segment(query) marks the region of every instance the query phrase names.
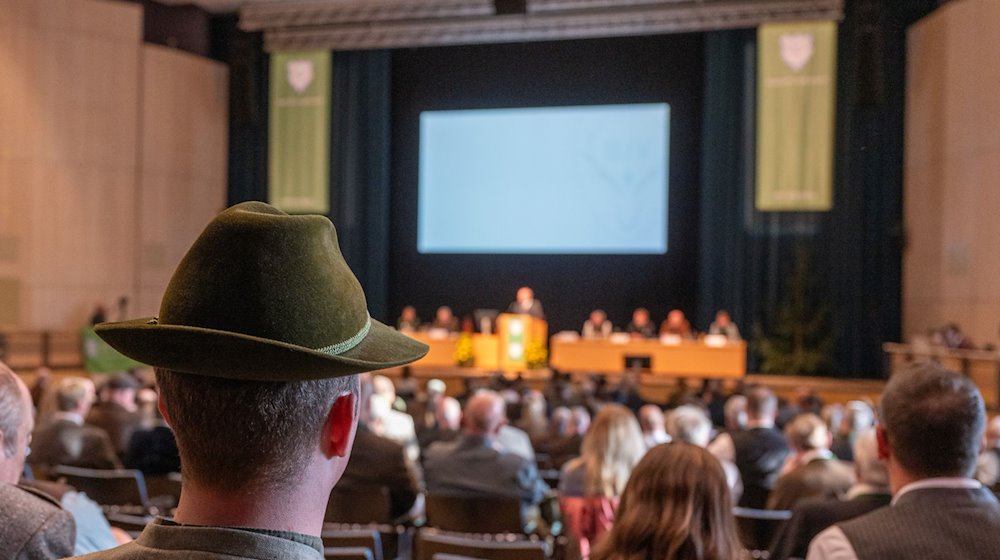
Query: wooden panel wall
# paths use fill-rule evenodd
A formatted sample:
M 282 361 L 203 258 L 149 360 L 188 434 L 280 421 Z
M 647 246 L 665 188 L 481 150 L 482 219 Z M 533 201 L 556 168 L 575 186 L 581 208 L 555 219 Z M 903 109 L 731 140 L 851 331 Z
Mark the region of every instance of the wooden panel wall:
M 912 336 L 949 322 L 956 322 L 979 344 L 1000 342 L 1000 250 L 996 247 L 1000 236 L 1000 101 L 1000 41 L 1000 3 L 995 0 L 957 0 L 942 7 L 909 29 L 908 45 L 904 206 L 908 244 L 904 257 L 904 335 Z
M 210 199 L 208 212 L 217 211 L 225 191 L 225 104 L 209 103 L 201 93 L 205 81 L 217 85 L 220 69 L 214 64 L 200 66 L 205 76 L 194 80 L 190 72 L 171 76 L 176 80 L 191 79 L 192 87 L 182 97 L 178 86 L 147 100 L 143 89 L 146 50 L 142 45 L 142 10 L 135 4 L 97 0 L 0 0 L 0 255 L 0 286 L 11 286 L 0 299 L 17 310 L 0 313 L 0 326 L 45 329 L 66 329 L 82 325 L 98 302 L 111 307 L 123 295 L 135 303 L 145 281 L 161 283 L 155 275 L 140 274 L 146 239 L 160 239 L 167 230 L 186 240 L 184 232 L 204 225 L 203 213 L 194 213 L 189 209 Z M 154 141 L 154 151 L 164 147 L 144 132 L 149 125 L 170 138 L 222 129 L 222 150 L 208 150 L 203 158 L 181 158 L 178 151 L 147 162 L 143 142 Z M 175 189 L 182 202 L 174 202 L 175 183 L 145 181 L 147 166 L 199 178 L 211 176 L 195 194 L 189 184 Z M 161 201 L 154 214 L 167 216 L 147 237 L 140 210 L 145 200 Z M 169 95 L 167 105 L 177 114 L 168 119 L 162 109 L 157 116 L 145 116 L 145 103 L 158 108 L 156 96 Z M 211 124 L 192 127 L 189 122 L 196 118 Z M 224 82 L 212 94 L 226 97 Z M 193 150 L 201 150 L 201 139 L 189 141 Z M 158 68 L 160 56 L 152 55 L 154 68 Z M 128 313 L 139 313 L 134 303 Z M 167 164 L 163 158 L 178 157 Z

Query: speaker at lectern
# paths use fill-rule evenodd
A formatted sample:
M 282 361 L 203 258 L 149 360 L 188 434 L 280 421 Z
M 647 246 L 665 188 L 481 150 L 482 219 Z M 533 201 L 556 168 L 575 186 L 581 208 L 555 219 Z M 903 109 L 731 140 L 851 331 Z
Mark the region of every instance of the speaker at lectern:
M 547 337 L 547 322 L 527 314 L 502 313 L 497 318 L 497 328 L 500 339 L 500 369 L 506 372 L 521 371 L 527 369 L 527 351 L 531 346 L 539 344 L 546 345 Z

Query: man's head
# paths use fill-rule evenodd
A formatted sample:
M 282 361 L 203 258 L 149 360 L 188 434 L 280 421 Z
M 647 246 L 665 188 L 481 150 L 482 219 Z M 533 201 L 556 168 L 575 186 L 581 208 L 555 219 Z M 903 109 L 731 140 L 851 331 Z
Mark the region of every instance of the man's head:
M 724 407 L 724 414 L 726 427 L 731 430 L 737 430 L 746 428 L 748 417 L 748 398 L 742 395 L 733 395 L 726 400 Z
M 665 432 L 665 430 L 663 410 L 659 406 L 652 404 L 648 404 L 641 407 L 638 412 L 638 418 L 642 432 L 645 434 Z
M 388 377 L 381 375 L 376 375 L 372 377 L 374 393 L 381 396 L 386 399 L 391 406 L 395 403 L 396 395 L 396 391 L 394 383 Z
M 435 417 L 440 429 L 457 431 L 461 427 L 462 411 L 459 403 L 454 397 L 443 397 L 435 411 Z
M 412 321 L 416 319 L 416 311 L 414 307 L 410 305 L 406 305 L 402 310 L 401 314 L 401 318 L 405 321 Z
M 810 413 L 805 413 L 797 416 L 784 427 L 786 438 L 793 449 L 800 453 L 816 450 L 830 449 L 831 437 L 825 422 L 817 415 Z
M 506 406 L 501 396 L 494 391 L 482 390 L 473 395 L 466 404 L 463 417 L 463 427 L 466 434 L 483 437 L 493 437 L 506 422 L 505 410 Z
M 534 297 L 533 290 L 529 287 L 524 286 L 518 289 L 516 295 L 516 299 L 519 304 L 525 305 L 529 304 L 533 301 Z
M 747 408 L 748 420 L 761 423 L 773 422 L 777 412 L 777 399 L 773 392 L 765 386 L 761 385 L 757 385 L 750 388 L 747 392 Z
M 590 312 L 589 318 L 591 322 L 594 326 L 599 326 L 603 324 L 606 319 L 606 314 L 603 310 L 597 309 Z
M 943 369 L 937 364 L 929 363 L 915 366 L 908 370 L 893 375 L 882 393 L 879 438 L 880 454 L 888 457 L 891 473 L 897 468 L 908 478 L 914 480 L 933 477 L 967 477 L 973 474 L 984 434 L 985 412 L 983 400 L 976 386 L 966 377 Z
M 16 484 L 23 470 L 30 438 L 34 425 L 31 397 L 27 388 L 17 375 L 0 361 L 0 483 Z
M 58 385 L 56 391 L 56 401 L 57 409 L 62 412 L 70 412 L 78 414 L 81 416 L 86 416 L 93 404 L 95 399 L 95 388 L 94 384 L 91 380 L 80 377 L 66 377 L 61 380 Z
M 435 317 L 438 323 L 447 323 L 453 320 L 454 316 L 451 308 L 447 306 L 440 306 L 436 311 Z
M 670 435 L 674 440 L 693 444 L 702 447 L 706 447 L 710 440 L 712 424 L 708 417 L 702 409 L 692 405 L 682 405 L 672 411 L 668 422 Z
M 570 430 L 574 433 L 579 435 L 583 435 L 588 431 L 591 421 L 591 416 L 586 407 L 580 406 L 575 406 L 571 409 L 572 415 Z
M 1000 416 L 995 416 L 989 423 L 987 430 L 987 446 L 991 448 L 996 448 L 1000 447 Z
M 853 449 L 855 471 L 858 482 L 878 487 L 887 487 L 889 483 L 888 471 L 884 460 L 879 457 L 876 430 L 871 427 L 860 433 L 855 442 Z
M 649 311 L 645 308 L 640 307 L 633 311 L 632 319 L 632 323 L 637 326 L 641 327 L 649 323 L 650 318 Z
M 185 478 L 201 486 L 232 492 L 255 492 L 265 488 L 283 488 L 300 483 L 307 466 L 318 455 L 341 461 L 337 479 L 345 468 L 352 441 L 359 393 L 358 377 L 354 375 L 323 380 L 283 382 L 233 380 L 174 372 L 158 369 L 156 375 L 161 397 L 161 409 L 174 431 L 181 456 Z
M 685 324 L 686 320 L 684 313 L 678 309 L 674 309 L 669 312 L 666 320 L 668 325 L 672 327 L 681 327 Z
M 724 328 L 730 324 L 731 320 L 730 315 L 727 311 L 723 310 L 719 310 L 716 314 L 715 319 L 717 326 Z
M 120 374 L 110 379 L 102 391 L 102 401 L 114 403 L 130 411 L 137 410 L 136 396 L 140 385 L 136 379 L 130 375 L 126 374 Z

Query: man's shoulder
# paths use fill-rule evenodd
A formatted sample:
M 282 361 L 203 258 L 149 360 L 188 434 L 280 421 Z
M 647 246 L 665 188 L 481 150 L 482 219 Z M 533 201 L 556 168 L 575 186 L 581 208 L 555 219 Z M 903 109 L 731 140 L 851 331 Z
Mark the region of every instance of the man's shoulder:
M 4 483 L 0 483 L 0 508 L 10 505 L 15 505 L 19 507 L 28 507 L 42 511 L 49 510 L 61 510 L 60 503 L 53 497 L 38 489 L 27 486 Z
M 62 557 L 72 553 L 75 533 L 75 527 L 71 515 L 62 509 L 58 502 L 52 497 L 36 489 L 0 482 L 0 556 L 20 557 L 19 554 L 28 553 L 29 557 L 37 553 L 39 557 Z

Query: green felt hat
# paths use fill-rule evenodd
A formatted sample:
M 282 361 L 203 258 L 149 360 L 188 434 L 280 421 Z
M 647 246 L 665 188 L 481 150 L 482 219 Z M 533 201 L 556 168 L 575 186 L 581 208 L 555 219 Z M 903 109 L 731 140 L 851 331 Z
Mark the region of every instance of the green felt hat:
M 98 325 L 96 331 L 108 344 L 127 356 L 148 365 L 188 373 L 237 379 L 286 381 L 330 378 L 407 364 L 425 356 L 428 347 L 370 318 L 363 290 L 342 256 L 333 224 L 324 215 L 292 216 L 261 202 L 247 202 L 231 207 L 214 218 L 189 250 L 177 268 L 161 301 L 160 316 Z

